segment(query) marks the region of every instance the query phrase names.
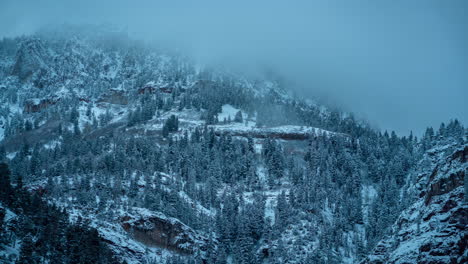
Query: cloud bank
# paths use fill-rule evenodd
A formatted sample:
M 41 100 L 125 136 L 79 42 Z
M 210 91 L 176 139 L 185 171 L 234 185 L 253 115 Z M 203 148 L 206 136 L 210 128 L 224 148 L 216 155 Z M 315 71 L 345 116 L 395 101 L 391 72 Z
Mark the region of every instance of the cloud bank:
M 420 134 L 426 126 L 435 126 L 451 118 L 457 118 L 467 126 L 468 120 L 468 45 L 468 2 L 462 0 L 444 1 L 373 1 L 369 0 L 347 1 L 263 1 L 215 1 L 207 0 L 193 1 L 105 0 L 101 1 L 33 0 L 2 0 L 0 4 L 0 36 L 14 36 L 31 33 L 44 25 L 65 23 L 80 24 L 112 24 L 125 29 L 132 35 L 165 46 L 181 50 L 205 63 L 225 63 L 248 70 L 254 70 L 266 67 L 280 73 L 300 95 L 321 98 L 366 118 L 383 129 L 392 130 L 405 134 L 412 130 Z

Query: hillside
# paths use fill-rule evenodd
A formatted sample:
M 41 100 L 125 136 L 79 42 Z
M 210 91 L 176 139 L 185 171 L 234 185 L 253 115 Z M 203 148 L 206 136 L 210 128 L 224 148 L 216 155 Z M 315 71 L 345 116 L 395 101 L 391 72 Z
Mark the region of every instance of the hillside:
M 121 33 L 83 27 L 68 27 L 0 41 L 0 158 L 12 173 L 7 176 L 15 193 L 27 193 L 61 213 L 62 228 L 74 227 L 89 230 L 93 235 L 79 241 L 84 245 L 98 244 L 112 252 L 112 263 L 359 263 L 402 263 L 415 261 L 418 256 L 428 263 L 443 263 L 449 258 L 459 264 L 466 259 L 466 238 L 460 235 L 466 216 L 463 183 L 465 178 L 467 129 L 455 119 L 435 130 L 428 128 L 423 138 L 378 131 L 350 114 L 295 97 L 279 81 L 260 75 L 256 77 L 198 65 L 182 55 L 162 51 L 131 39 Z M 4 196 L 2 202 L 4 212 L 0 245 L 0 260 L 13 264 L 27 252 L 39 263 L 53 263 L 53 255 L 60 251 L 54 243 L 41 246 L 40 235 L 51 226 L 41 221 L 33 231 L 10 221 L 28 214 L 31 205 L 26 202 L 22 209 Z M 62 263 L 75 263 L 72 258 L 62 258 Z M 423 258 L 438 253 L 446 257 Z M 40 218 L 49 213 L 45 211 L 36 212 Z M 24 240 L 32 246 L 28 249 L 23 248 Z M 77 248 L 76 254 L 90 254 Z M 19 204 L 26 198 L 18 195 Z M 436 238 L 443 235 L 439 245 Z
M 421 161 L 419 166 L 425 168 L 412 179 L 405 191 L 415 197 L 411 201 L 410 206 L 401 213 L 392 227 L 391 233 L 379 242 L 373 251 L 362 263 L 464 263 L 468 261 L 467 243 L 468 239 L 467 226 L 467 205 L 465 195 L 467 186 L 466 181 L 468 145 L 458 146 L 449 144 L 444 146 L 438 146 L 429 150 Z

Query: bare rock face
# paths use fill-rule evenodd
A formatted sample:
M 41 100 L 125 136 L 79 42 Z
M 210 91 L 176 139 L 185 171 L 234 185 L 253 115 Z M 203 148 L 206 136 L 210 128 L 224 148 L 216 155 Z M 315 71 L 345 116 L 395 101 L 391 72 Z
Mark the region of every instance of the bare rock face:
M 127 105 L 128 103 L 128 98 L 125 92 L 121 90 L 117 90 L 111 89 L 108 93 L 101 95 L 101 96 L 97 102 L 100 103 L 105 103 L 121 105 Z
M 46 99 L 31 99 L 26 101 L 24 107 L 24 111 L 27 113 L 35 113 L 47 108 L 52 105 L 56 104 L 60 99 L 61 98 L 50 98 Z
M 329 136 L 331 135 L 345 137 L 348 135 L 333 132 L 312 127 L 306 127 L 289 125 L 273 127 L 264 127 L 260 128 L 256 127 L 245 127 L 242 125 L 227 125 L 222 125 L 212 126 L 214 129 L 216 135 L 228 134 L 232 136 L 236 136 L 256 138 L 264 139 L 267 138 L 273 139 L 292 140 L 306 140 L 315 137 L 319 135 L 325 135 Z
M 172 93 L 174 89 L 171 87 L 161 87 L 155 84 L 155 82 L 150 82 L 143 86 L 143 87 L 138 89 L 138 94 L 153 94 L 157 92 L 165 93 L 170 94 Z
M 121 226 L 136 240 L 150 247 L 157 247 L 167 249 L 182 254 L 194 254 L 195 252 L 200 253 L 199 251 L 206 251 L 206 245 L 208 240 L 197 232 L 177 219 L 165 216 L 164 214 L 155 212 L 141 211 L 131 215 L 127 215 L 121 218 Z
M 415 190 L 419 193 L 416 200 L 412 205 L 402 212 L 393 226 L 391 235 L 380 241 L 368 257 L 361 263 L 425 263 L 429 264 L 444 263 L 468 263 L 468 205 L 465 201 L 465 190 L 464 183 L 468 165 L 467 161 L 468 145 L 464 145 L 451 154 L 439 160 L 431 173 L 421 174 L 414 185 L 421 186 Z

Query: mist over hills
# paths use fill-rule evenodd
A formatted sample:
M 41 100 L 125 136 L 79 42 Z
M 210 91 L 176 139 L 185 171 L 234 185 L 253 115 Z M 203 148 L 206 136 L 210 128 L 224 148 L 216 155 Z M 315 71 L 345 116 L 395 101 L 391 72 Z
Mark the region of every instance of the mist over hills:
M 44 26 L 67 24 L 90 25 L 109 24 L 121 29 L 134 38 L 152 42 L 156 46 L 178 50 L 204 64 L 223 65 L 249 72 L 263 72 L 265 68 L 272 70 L 289 81 L 288 89 L 294 89 L 299 95 L 314 99 L 320 98 L 347 111 L 363 117 L 382 129 L 408 136 L 411 130 L 416 135 L 421 136 L 427 126 L 437 127 L 441 122 L 456 118 L 466 123 L 468 114 L 464 99 L 468 97 L 466 86 L 468 73 L 467 56 L 468 37 L 466 33 L 468 4 L 462 0 L 443 2 L 430 0 L 402 1 L 361 1 L 357 4 L 340 1 L 297 1 L 291 4 L 280 1 L 239 1 L 222 3 L 210 0 L 197 3 L 189 3 L 143 0 L 136 4 L 126 0 L 76 1 L 45 0 L 40 2 L 28 0 L 4 0 L 0 6 L 0 37 L 12 37 L 24 34 L 32 34 Z
M 427 128 L 422 136 L 405 135 L 379 130 L 352 114 L 304 97 L 291 90 L 290 82 L 274 70 L 254 74 L 215 64 L 200 64 L 193 57 L 145 44 L 117 31 L 79 26 L 69 26 L 44 30 L 24 36 L 3 39 L 0 43 L 0 173 L 2 184 L 0 194 L 0 260 L 8 263 L 465 263 L 467 259 L 466 208 L 467 130 L 461 121 L 450 119 L 436 128 Z

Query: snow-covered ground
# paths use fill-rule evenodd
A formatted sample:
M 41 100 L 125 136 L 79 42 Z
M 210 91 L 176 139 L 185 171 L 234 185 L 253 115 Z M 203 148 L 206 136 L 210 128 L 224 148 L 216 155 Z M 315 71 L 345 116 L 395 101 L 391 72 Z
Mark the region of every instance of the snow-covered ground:
M 240 111 L 241 111 L 243 117 L 247 118 L 247 113 L 242 111 L 240 110 L 242 109 L 238 109 L 229 104 L 226 104 L 222 106 L 222 112 L 218 114 L 218 122 L 223 122 L 229 120 L 233 121 L 235 117 L 236 114 Z
M 328 136 L 336 133 L 329 131 L 317 128 L 304 126 L 290 125 L 277 126 L 273 127 L 256 127 L 255 117 L 250 119 L 247 118 L 248 114 L 240 109 L 236 108 L 228 104 L 222 105 L 222 112 L 218 114 L 218 119 L 219 123 L 215 125 L 211 126 L 216 130 L 222 132 L 240 133 L 244 133 L 248 132 L 254 134 L 294 134 L 301 135 L 299 134 L 320 135 L 326 135 Z M 229 120 L 234 121 L 234 117 L 240 110 L 243 117 L 243 122 L 229 122 L 227 123 L 224 121 Z
M 363 185 L 361 190 L 362 206 L 363 217 L 364 223 L 368 223 L 369 213 L 370 208 L 369 208 L 373 201 L 377 196 L 377 192 L 373 185 Z

